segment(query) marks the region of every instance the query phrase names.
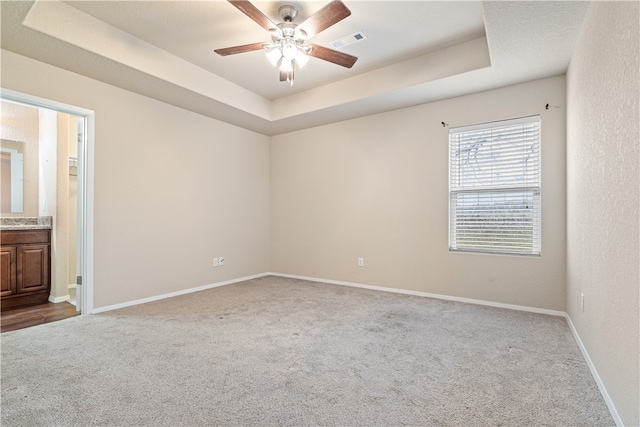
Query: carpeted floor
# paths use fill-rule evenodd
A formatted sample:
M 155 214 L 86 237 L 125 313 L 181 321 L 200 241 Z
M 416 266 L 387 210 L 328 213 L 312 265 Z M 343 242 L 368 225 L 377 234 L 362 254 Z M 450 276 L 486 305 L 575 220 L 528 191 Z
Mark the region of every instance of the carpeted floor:
M 108 426 L 495 426 L 601 426 L 615 425 L 568 327 L 563 318 L 270 276 L 188 295 L 96 315 L 81 317 L 2 334 L 2 393 L 1 420 L 3 426 L 103 425 Z

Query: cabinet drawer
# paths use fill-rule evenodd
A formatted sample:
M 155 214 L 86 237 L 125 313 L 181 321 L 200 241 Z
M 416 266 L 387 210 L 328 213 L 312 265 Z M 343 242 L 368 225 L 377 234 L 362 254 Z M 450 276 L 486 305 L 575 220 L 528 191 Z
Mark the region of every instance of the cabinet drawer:
M 50 241 L 50 230 L 26 230 L 24 231 L 10 230 L 0 232 L 0 241 L 2 246 L 9 245 L 29 244 L 38 243 L 48 244 Z

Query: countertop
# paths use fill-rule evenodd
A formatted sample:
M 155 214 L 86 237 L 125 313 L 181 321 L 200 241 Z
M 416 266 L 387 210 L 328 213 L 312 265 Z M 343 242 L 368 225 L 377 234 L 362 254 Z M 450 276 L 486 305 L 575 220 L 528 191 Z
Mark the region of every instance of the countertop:
M 41 217 L 0 217 L 0 231 L 17 230 L 33 230 L 52 229 L 52 216 L 43 216 Z

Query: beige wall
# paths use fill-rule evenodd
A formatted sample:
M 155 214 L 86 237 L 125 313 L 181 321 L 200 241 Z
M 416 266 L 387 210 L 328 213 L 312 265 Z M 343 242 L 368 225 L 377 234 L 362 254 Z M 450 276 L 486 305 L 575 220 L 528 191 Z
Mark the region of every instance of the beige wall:
M 563 311 L 565 307 L 565 79 L 561 76 L 505 88 L 343 122 L 273 137 L 271 148 L 271 267 L 274 272 L 352 282 Z M 452 127 L 538 114 L 542 120 L 542 228 L 542 257 L 530 257 L 448 253 L 448 130 L 441 125 L 442 120 Z M 357 267 L 357 257 L 365 257 L 365 267 Z M 553 107 L 545 111 L 547 102 Z
M 97 308 L 269 271 L 269 208 L 269 138 L 264 136 L 205 117 L 2 50 L 2 87 L 95 111 L 94 226 L 94 304 Z M 214 256 L 225 256 L 225 266 L 214 268 L 211 261 Z
M 640 425 L 640 387 L 639 250 L 639 134 L 639 62 L 640 14 L 638 2 L 593 2 L 590 7 L 567 76 L 568 119 L 567 130 L 568 191 L 567 310 L 625 426 Z M 584 290 L 584 312 L 581 308 L 580 294 Z

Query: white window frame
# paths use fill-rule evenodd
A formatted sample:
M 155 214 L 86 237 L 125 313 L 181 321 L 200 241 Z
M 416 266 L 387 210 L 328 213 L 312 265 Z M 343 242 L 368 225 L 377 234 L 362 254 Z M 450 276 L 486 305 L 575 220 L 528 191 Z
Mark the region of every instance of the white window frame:
M 449 129 L 449 251 L 517 255 L 541 256 L 541 124 L 540 115 Z

